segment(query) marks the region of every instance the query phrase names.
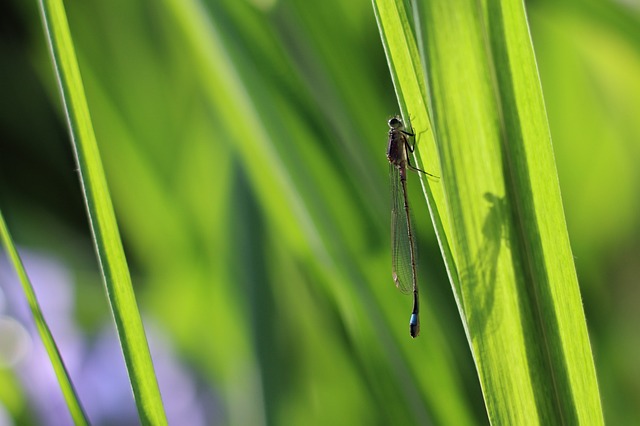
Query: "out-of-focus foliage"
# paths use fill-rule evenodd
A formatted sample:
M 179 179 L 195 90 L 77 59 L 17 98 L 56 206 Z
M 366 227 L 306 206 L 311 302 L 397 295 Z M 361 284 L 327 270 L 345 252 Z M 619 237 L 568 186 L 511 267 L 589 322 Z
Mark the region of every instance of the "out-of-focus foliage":
M 487 423 L 475 370 L 415 178 L 410 183 L 418 225 L 423 306 L 421 338 L 411 342 L 407 330 L 410 301 L 395 290 L 390 277 L 387 164 L 384 154 L 387 117 L 398 112 L 372 10 L 368 2 L 163 1 L 65 2 L 99 144 L 142 311 L 160 325 L 203 384 L 210 421 L 231 424 L 410 424 L 482 424 Z M 567 216 L 595 357 L 607 422 L 620 425 L 640 416 L 639 340 L 636 336 L 639 229 L 637 160 L 640 147 L 639 95 L 640 29 L 637 9 L 618 3 L 535 2 L 529 10 Z M 0 106 L 0 202 L 17 243 L 49 250 L 72 267 L 78 276 L 77 316 L 88 333 L 107 317 L 65 127 L 35 4 L 16 0 L 1 7 L 7 10 L 1 48 L 3 73 Z M 0 375 L 0 397 L 11 414 L 24 420 L 29 404 L 16 377 Z
M 83 408 L 80 403 L 75 389 L 70 379 L 68 371 L 62 359 L 58 348 L 54 340 L 50 329 L 45 319 L 39 304 L 33 287 L 26 273 L 23 263 L 18 254 L 1 212 L 0 213 L 0 239 L 3 248 L 10 259 L 21 282 L 24 294 L 27 300 L 39 332 L 39 336 L 42 340 L 51 361 L 51 365 L 56 375 L 57 380 L 64 397 L 71 416 L 76 425 L 87 425 L 88 421 Z M 6 354 L 3 352 L 3 361 L 6 360 Z M 4 327 L 4 333 L 8 330 Z M 20 345 L 15 344 L 16 347 Z

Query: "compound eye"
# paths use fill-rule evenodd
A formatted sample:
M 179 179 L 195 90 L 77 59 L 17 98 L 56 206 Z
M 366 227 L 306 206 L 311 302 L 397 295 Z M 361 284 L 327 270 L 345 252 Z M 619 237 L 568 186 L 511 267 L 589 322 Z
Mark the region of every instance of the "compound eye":
M 402 124 L 399 118 L 395 117 L 389 119 L 388 124 L 390 127 L 391 128 L 398 128 L 402 126 Z

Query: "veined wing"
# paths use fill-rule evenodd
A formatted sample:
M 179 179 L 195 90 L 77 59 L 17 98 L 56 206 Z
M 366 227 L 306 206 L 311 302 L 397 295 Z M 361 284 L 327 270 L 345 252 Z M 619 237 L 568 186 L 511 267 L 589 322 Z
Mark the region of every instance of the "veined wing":
M 404 188 L 401 182 L 399 169 L 391 163 L 390 167 L 391 195 L 392 204 L 391 207 L 391 234 L 392 256 L 392 268 L 393 278 L 398 289 L 403 293 L 411 293 L 413 290 L 414 280 L 411 259 L 411 249 L 409 235 L 411 223 L 404 206 L 405 198 Z M 415 239 L 415 235 L 412 230 L 411 233 Z M 416 252 L 414 247 L 414 257 Z

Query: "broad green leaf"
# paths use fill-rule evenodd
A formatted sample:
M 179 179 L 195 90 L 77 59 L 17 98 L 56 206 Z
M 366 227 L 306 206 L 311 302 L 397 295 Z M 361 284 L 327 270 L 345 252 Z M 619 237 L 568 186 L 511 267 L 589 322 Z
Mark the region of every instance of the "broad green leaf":
M 494 424 L 603 424 L 603 420 L 593 361 L 565 221 L 544 105 L 523 4 L 518 1 L 416 1 L 414 11 L 407 11 L 402 1 L 374 1 L 379 26 L 403 116 L 410 119 L 418 138 L 419 153 L 426 169 L 442 176 L 438 186 L 426 181 L 425 192 L 472 351 L 490 419 Z
M 44 346 L 51 361 L 52 365 L 71 415 L 76 425 L 89 425 L 88 420 L 69 375 L 58 348 L 54 340 L 51 332 L 42 312 L 34 290 L 9 232 L 2 213 L 0 211 L 0 237 L 10 259 L 13 264 L 21 283 L 36 325 Z
M 167 423 L 141 318 L 137 306 L 125 257 L 94 133 L 83 85 L 62 0 L 40 0 L 40 6 L 51 54 L 63 101 L 77 161 L 94 238 L 107 292 L 114 317 L 140 418 L 143 424 L 161 425 Z

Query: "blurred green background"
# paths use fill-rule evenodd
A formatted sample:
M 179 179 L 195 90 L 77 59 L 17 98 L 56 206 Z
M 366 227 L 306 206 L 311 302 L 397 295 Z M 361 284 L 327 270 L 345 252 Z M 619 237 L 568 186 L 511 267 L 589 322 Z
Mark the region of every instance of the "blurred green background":
M 150 343 L 170 423 L 191 424 L 487 424 L 477 376 L 416 178 L 409 181 L 419 237 L 423 313 L 421 337 L 413 342 L 407 334 L 411 300 L 394 289 L 390 271 L 386 119 L 398 110 L 370 2 L 288 0 L 113 2 L 65 2 L 93 120 L 140 305 L 150 336 Z M 589 328 L 606 420 L 610 425 L 635 424 L 640 417 L 640 285 L 640 2 L 530 1 L 527 8 L 550 123 L 567 220 Z M 67 290 L 71 301 L 64 313 L 45 310 L 91 419 L 97 424 L 137 424 L 116 341 L 103 338 L 111 320 L 95 256 L 66 125 L 36 2 L 13 1 L 0 5 L 0 206 L 17 243 L 33 255 L 26 265 L 42 300 Z M 50 408 L 34 389 L 34 382 L 46 375 L 47 360 L 41 360 L 41 372 L 29 373 L 37 363 L 20 360 L 0 372 L 1 424 L 65 424 L 64 407 Z M 74 334 L 81 351 L 66 346 L 55 328 Z M 8 302 L 0 305 L 2 317 L 20 317 Z M 5 270 L 0 278 L 7 294 L 11 275 Z M 64 290 L 46 293 L 54 278 Z M 47 273 L 43 264 L 65 274 Z M 113 378 L 114 389 L 100 387 Z

